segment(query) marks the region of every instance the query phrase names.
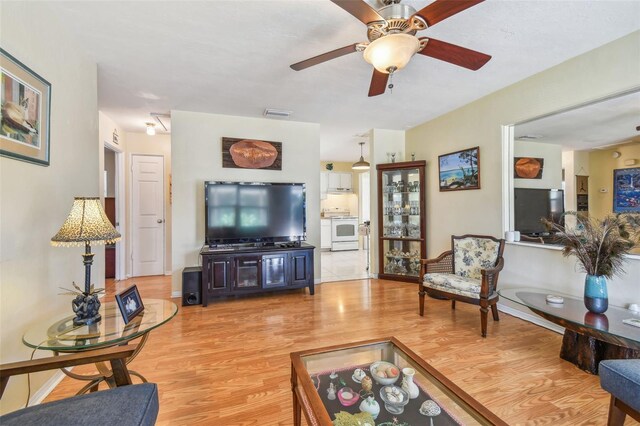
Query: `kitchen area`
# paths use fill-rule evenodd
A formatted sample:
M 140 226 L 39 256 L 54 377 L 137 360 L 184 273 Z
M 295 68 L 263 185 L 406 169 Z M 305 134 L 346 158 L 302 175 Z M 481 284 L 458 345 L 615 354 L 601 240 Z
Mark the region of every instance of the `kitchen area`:
M 358 173 L 352 169 L 352 163 L 342 162 L 322 162 L 320 179 L 321 207 L 321 282 L 326 282 L 356 279 L 365 279 L 369 277 L 369 267 L 368 262 L 369 252 L 368 229 L 365 223 L 369 221 L 369 172 Z

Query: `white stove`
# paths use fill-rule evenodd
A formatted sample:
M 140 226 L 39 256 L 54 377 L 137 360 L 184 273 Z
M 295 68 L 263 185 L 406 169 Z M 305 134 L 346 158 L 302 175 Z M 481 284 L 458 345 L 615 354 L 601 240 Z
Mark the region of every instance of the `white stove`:
M 359 224 L 357 216 L 333 216 L 331 219 L 331 232 L 332 236 L 331 251 L 358 250 L 359 248 L 358 233 L 358 226 Z

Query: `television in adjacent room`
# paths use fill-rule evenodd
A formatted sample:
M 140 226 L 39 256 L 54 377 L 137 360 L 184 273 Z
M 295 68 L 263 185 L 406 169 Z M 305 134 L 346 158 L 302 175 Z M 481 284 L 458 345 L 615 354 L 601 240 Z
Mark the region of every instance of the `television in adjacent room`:
M 546 218 L 555 223 L 562 225 L 564 224 L 564 191 L 560 189 L 544 189 L 522 188 L 514 188 L 514 204 L 515 230 L 525 235 L 534 236 L 548 235 L 548 232 L 540 218 Z
M 206 230 L 205 243 L 210 246 L 245 243 L 264 244 L 279 242 L 298 242 L 306 240 L 306 188 L 304 183 L 274 183 L 205 181 L 205 226 Z

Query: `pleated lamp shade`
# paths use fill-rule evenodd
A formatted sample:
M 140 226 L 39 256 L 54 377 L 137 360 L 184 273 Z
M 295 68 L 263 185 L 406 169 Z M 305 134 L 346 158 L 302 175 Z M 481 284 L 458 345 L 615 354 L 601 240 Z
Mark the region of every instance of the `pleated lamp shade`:
M 51 240 L 52 245 L 57 246 L 81 246 L 87 243 L 92 244 L 110 244 L 120 240 L 121 234 L 113 227 L 106 214 L 98 197 L 75 197 L 73 205 L 69 214 L 66 220 L 58 232 Z

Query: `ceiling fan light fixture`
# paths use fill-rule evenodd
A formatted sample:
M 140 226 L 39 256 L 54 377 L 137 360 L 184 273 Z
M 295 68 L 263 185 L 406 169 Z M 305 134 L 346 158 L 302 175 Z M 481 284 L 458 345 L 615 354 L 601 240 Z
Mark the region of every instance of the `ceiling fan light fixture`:
M 361 150 L 361 154 L 360 158 L 357 162 L 352 165 L 352 170 L 369 170 L 370 168 L 370 163 L 365 161 L 363 155 L 363 146 L 365 142 L 359 142 Z
M 373 66 L 377 71 L 388 74 L 404 68 L 419 49 L 420 43 L 419 38 L 408 34 L 401 33 L 397 34 L 390 34 L 375 40 L 366 47 L 363 54 L 364 59 Z
M 152 136 L 156 134 L 155 125 L 154 123 L 146 123 L 146 134 L 150 136 Z

